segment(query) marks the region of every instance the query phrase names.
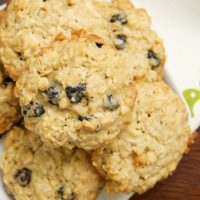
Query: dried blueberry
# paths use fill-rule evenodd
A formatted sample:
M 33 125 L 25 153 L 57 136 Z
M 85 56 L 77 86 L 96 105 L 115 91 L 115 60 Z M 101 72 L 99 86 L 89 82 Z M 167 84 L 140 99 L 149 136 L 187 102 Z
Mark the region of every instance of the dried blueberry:
M 58 83 L 54 83 L 56 84 L 51 85 L 44 93 L 47 95 L 48 99 L 51 104 L 56 105 L 59 103 L 61 97 L 61 93 L 62 85 Z
M 27 117 L 38 117 L 45 113 L 45 111 L 43 105 L 39 104 L 40 103 L 31 102 L 30 103 L 22 108 L 22 115 L 26 116 Z
M 3 84 L 6 86 L 10 83 L 11 83 L 15 82 L 9 77 L 5 77 L 3 80 Z
M 118 21 L 123 25 L 126 25 L 128 22 L 125 14 L 121 13 L 122 14 L 117 14 L 112 16 L 110 20 L 111 23 L 114 23 Z
M 59 198 L 62 199 L 64 195 L 64 186 L 62 186 L 62 188 L 61 186 L 57 192 Z
M 91 119 L 91 118 L 86 116 L 79 116 L 78 120 L 81 121 L 85 121 L 83 120 L 90 121 Z
M 161 63 L 161 61 L 157 54 L 152 50 L 149 50 L 147 56 L 151 63 L 152 67 L 152 69 L 159 67 Z
M 20 60 L 23 61 L 24 61 L 24 58 L 22 54 L 23 53 L 17 52 L 17 54 Z
M 66 89 L 66 94 L 69 99 L 70 99 L 71 103 L 78 104 L 76 103 L 80 103 L 83 98 L 84 97 L 85 97 L 86 84 L 79 84 L 78 86 L 74 87 L 68 86 Z
M 104 44 L 97 42 L 96 41 L 96 46 L 99 48 L 101 48 Z
M 116 49 L 120 50 L 123 50 L 124 49 L 127 42 L 127 36 L 123 34 L 120 34 L 116 35 L 116 36 L 114 40 L 114 44 L 116 48 Z
M 73 192 L 70 194 L 65 194 L 64 188 L 65 189 L 63 185 L 62 188 L 61 186 L 57 192 L 58 198 L 61 200 L 75 200 L 75 194 Z
M 113 95 L 107 95 L 107 97 L 105 103 L 105 108 L 109 110 L 113 111 L 117 110 L 120 106 L 118 102 L 113 98 Z
M 30 169 L 26 168 L 24 168 L 17 170 L 17 171 L 14 176 L 15 179 L 18 184 L 23 187 L 28 186 L 31 181 L 32 175 L 32 171 Z

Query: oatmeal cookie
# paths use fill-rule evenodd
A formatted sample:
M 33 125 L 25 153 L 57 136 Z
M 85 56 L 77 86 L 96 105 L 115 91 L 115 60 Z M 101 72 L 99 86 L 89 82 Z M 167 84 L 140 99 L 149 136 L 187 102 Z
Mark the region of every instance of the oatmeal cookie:
M 137 85 L 137 89 L 138 93 L 132 115 L 132 123 L 123 131 L 119 137 L 106 147 L 95 150 L 92 156 L 93 163 L 106 180 L 106 185 L 108 192 L 112 194 L 119 192 L 132 193 L 130 192 L 142 193 L 153 187 L 157 182 L 170 176 L 176 168 L 183 155 L 188 149 L 188 145 L 192 136 L 191 131 L 188 125 L 188 120 L 187 112 L 181 100 L 166 84 L 161 82 L 162 83 L 152 83 L 150 84 L 144 83 Z
M 147 13 L 144 9 L 139 9 L 135 8 L 129 0 L 113 0 L 111 3 L 94 0 L 95 7 L 101 15 L 103 19 L 109 23 L 110 40 L 115 48 L 118 52 L 118 54 L 127 54 L 128 62 L 131 62 L 135 69 L 141 71 L 140 77 L 144 77 L 148 81 L 161 80 L 163 76 L 163 70 L 165 62 L 165 52 L 162 41 L 157 35 L 151 28 L 151 19 Z
M 41 6 L 55 9 L 53 5 L 54 0 L 43 2 L 37 0 L 33 5 L 25 7 L 27 0 L 14 1 L 9 7 L 7 13 L 4 18 L 3 29 L 1 38 L 3 46 L 0 51 L 2 59 L 7 67 L 7 71 L 16 79 L 19 76 L 14 74 L 19 67 L 22 72 L 25 66 L 26 69 L 33 68 L 22 77 L 19 84 L 22 89 L 20 95 L 22 111 L 26 122 L 26 127 L 32 131 L 41 135 L 43 141 L 51 145 L 60 146 L 77 146 L 87 149 L 94 149 L 102 145 L 116 137 L 119 133 L 130 120 L 129 114 L 134 102 L 134 95 L 132 91 L 132 86 L 134 82 L 139 80 L 152 82 L 162 79 L 162 71 L 165 58 L 162 42 L 150 28 L 150 21 L 146 12 L 140 9 L 135 9 L 130 2 L 117 0 L 110 3 L 101 3 L 93 0 L 87 2 L 87 4 L 80 13 L 80 5 L 86 1 L 72 1 L 68 7 L 67 12 L 71 13 L 73 9 L 73 15 L 78 17 L 75 21 L 71 20 L 71 14 L 61 23 L 59 18 L 53 17 L 50 12 L 45 15 L 50 20 L 41 19 L 38 23 L 38 16 L 39 11 L 32 10 L 32 7 L 37 8 Z M 20 17 L 19 23 L 21 23 L 20 27 L 26 24 L 24 35 L 20 35 L 16 42 L 20 39 L 28 42 L 20 42 L 19 48 L 23 48 L 18 55 L 18 60 L 14 68 L 6 64 L 6 60 L 13 62 L 17 59 L 5 59 L 5 56 L 10 54 L 6 50 L 13 51 L 13 46 L 8 45 L 11 37 L 7 40 L 7 35 L 5 31 L 9 27 L 5 22 L 9 23 L 8 18 L 10 11 L 16 12 L 16 8 L 21 8 L 17 13 L 27 9 L 28 17 L 24 17 L 25 11 Z M 123 48 L 115 46 L 114 37 L 115 33 L 118 35 L 119 43 L 125 40 L 127 44 Z M 84 48 L 82 34 L 87 33 L 89 39 L 91 48 L 86 51 L 87 41 Z M 126 13 L 122 16 L 114 13 L 124 9 L 130 11 L 130 16 Z M 34 41 L 38 41 L 43 42 L 38 44 L 32 49 L 31 45 Z M 62 80 L 54 77 L 58 72 L 63 75 Z M 62 9 L 57 8 L 59 11 L 63 9 L 66 2 L 60 1 Z M 29 27 L 28 22 L 32 17 L 37 20 L 32 20 L 33 24 Z M 89 69 L 91 64 L 96 62 L 93 71 Z M 54 30 L 55 20 L 56 22 L 56 31 L 50 34 L 48 31 Z M 28 52 L 28 56 L 24 60 L 24 52 Z M 69 35 L 64 35 L 65 29 L 69 31 Z M 30 35 L 35 39 L 24 39 Z M 122 31 L 115 32 L 115 26 Z M 94 71 L 102 77 L 95 77 Z M 90 81 L 89 88 L 86 84 L 85 81 Z M 81 43 L 76 45 L 74 41 L 76 35 L 77 43 Z M 71 61 L 66 59 L 72 54 Z M 16 19 L 16 13 L 10 16 Z M 69 22 L 74 22 L 73 26 L 69 26 Z M 49 37 L 42 37 L 44 32 Z M 103 66 L 96 66 L 99 61 Z M 63 70 L 63 65 L 71 65 L 65 68 Z M 15 25 L 12 24 L 11 29 L 15 29 Z M 72 67 L 74 72 L 68 72 Z M 24 48 L 21 44 L 27 44 Z M 44 39 L 38 40 L 39 36 Z M 36 65 L 38 70 L 34 71 Z M 93 96 L 92 92 L 98 94 Z M 43 23 L 48 24 L 43 27 Z M 64 48 L 65 53 L 61 52 Z M 95 17 L 91 18 L 94 13 Z M 105 13 L 101 11 L 105 9 Z M 88 20 L 92 18 L 93 21 Z M 84 20 L 88 21 L 86 24 Z
M 65 150 L 61 148 L 57 149 L 49 149 L 46 145 L 42 143 L 37 135 L 31 133 L 23 128 L 15 127 L 8 133 L 5 142 L 5 146 L 3 152 L 3 156 L 1 164 L 3 175 L 3 180 L 8 193 L 17 200 L 42 200 L 46 199 L 61 200 L 67 199 L 68 200 L 95 200 L 98 193 L 102 186 L 102 182 L 100 177 L 90 162 L 90 160 L 86 152 L 79 149 L 75 149 L 72 151 Z
M 75 35 L 73 39 L 55 43 L 52 47 L 47 49 L 38 57 L 34 58 L 27 64 L 31 68 L 18 80 L 17 87 L 17 92 L 20 98 L 20 103 L 25 122 L 25 126 L 34 133 L 39 134 L 44 142 L 50 145 L 59 146 L 65 146 L 69 148 L 76 146 L 89 150 L 97 148 L 104 145 L 117 136 L 120 132 L 130 121 L 130 117 L 134 102 L 135 94 L 133 83 L 133 77 L 135 72 L 122 57 L 116 55 L 116 51 L 111 47 L 103 43 L 102 38 L 95 35 Z M 102 44 L 101 48 L 98 44 Z
M 162 79 L 163 73 L 163 66 L 165 62 L 165 56 L 162 42 L 158 37 L 156 33 L 151 30 L 151 25 L 150 18 L 144 10 L 134 8 L 128 0 L 115 0 L 111 3 L 92 0 L 59 0 L 61 1 L 51 0 L 46 1 L 40 0 L 13 0 L 9 5 L 6 11 L 0 26 L 0 42 L 2 46 L 0 49 L 0 56 L 9 75 L 15 80 L 30 66 L 25 64 L 27 60 L 40 54 L 43 48 L 51 46 L 57 40 L 71 39 L 73 31 L 82 29 L 91 34 L 99 35 L 106 43 L 111 44 L 118 54 L 123 54 L 124 58 L 135 71 L 140 72 L 135 79 L 142 78 L 150 82 Z M 99 49 L 103 43 L 97 43 Z
M 78 29 L 83 29 L 88 32 L 97 34 L 104 38 L 108 38 L 108 31 L 107 24 L 103 22 L 101 15 L 96 10 L 90 0 L 40 0 L 12 0 L 6 9 L 3 19 L 0 26 L 0 43 L 2 46 L 0 49 L 0 55 L 3 63 L 4 63 L 6 70 L 13 79 L 16 80 L 26 68 L 24 64 L 30 57 L 33 57 L 39 54 L 42 48 L 50 46 L 53 43 L 58 40 L 69 39 L 71 38 L 71 32 Z

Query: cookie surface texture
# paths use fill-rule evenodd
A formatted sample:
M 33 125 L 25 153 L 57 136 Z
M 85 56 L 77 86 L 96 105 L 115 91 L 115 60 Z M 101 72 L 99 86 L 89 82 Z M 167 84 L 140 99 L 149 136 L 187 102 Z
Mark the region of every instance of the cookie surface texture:
M 28 66 L 24 65 L 27 60 L 39 54 L 42 48 L 49 47 L 57 40 L 70 39 L 72 31 L 82 29 L 88 32 L 97 34 L 104 38 L 108 38 L 107 24 L 104 24 L 103 21 L 90 0 L 49 0 L 46 1 L 42 0 L 12 0 L 6 9 L 0 27 L 0 43 L 2 46 L 0 49 L 0 55 L 5 66 L 6 70 L 13 79 L 17 80 L 21 73 L 25 71 Z
M 161 80 L 163 76 L 163 70 L 165 62 L 165 52 L 162 40 L 158 36 L 151 28 L 151 20 L 147 12 L 143 9 L 139 9 L 135 8 L 129 0 L 114 0 L 110 3 L 99 1 L 94 1 L 95 6 L 100 14 L 101 13 L 103 19 L 109 23 L 110 42 L 112 43 L 114 48 L 117 50 L 118 54 L 125 54 L 127 57 L 127 62 L 132 63 L 136 71 L 140 71 L 140 75 L 133 78 L 137 79 L 142 78 L 147 81 L 151 82 L 157 80 Z
M 53 47 L 47 49 L 42 55 L 32 60 L 29 65 L 31 69 L 18 82 L 17 86 L 20 99 L 20 103 L 24 117 L 26 127 L 33 132 L 40 135 L 43 141 L 50 145 L 71 147 L 76 146 L 83 148 L 87 150 L 94 149 L 104 145 L 117 136 L 126 124 L 130 122 L 130 116 L 136 94 L 133 87 L 132 72 L 132 68 L 124 63 L 124 59 L 116 54 L 115 50 L 111 46 L 104 44 L 100 49 L 97 44 L 101 43 L 101 38 L 95 35 L 85 35 L 82 37 L 76 37 L 70 41 L 64 41 L 55 43 Z
M 12 196 L 17 200 L 42 200 L 46 199 L 59 200 L 67 199 L 74 200 L 95 200 L 98 193 L 102 185 L 101 180 L 95 169 L 91 164 L 88 155 L 83 150 L 77 149 L 70 151 L 62 149 L 50 149 L 41 142 L 38 136 L 34 135 L 22 128 L 14 127 L 8 134 L 6 139 L 1 166 L 3 173 L 3 178 L 5 186 L 10 194 Z
M 107 181 L 106 185 L 108 192 L 112 194 L 119 192 L 132 193 L 130 192 L 142 193 L 153 187 L 157 182 L 168 177 L 176 168 L 183 155 L 188 149 L 188 144 L 192 135 L 188 125 L 187 116 L 187 112 L 180 98 L 164 83 L 142 83 L 137 86 L 138 95 L 137 95 L 134 108 L 132 115 L 132 122 L 128 128 L 112 143 L 106 147 L 96 150 L 93 154 L 93 163 L 104 177 Z
M 95 34 L 103 38 L 106 43 L 111 44 L 119 54 L 124 54 L 126 62 L 132 65 L 133 70 L 137 72 L 136 80 L 142 78 L 150 82 L 163 79 L 163 68 L 165 61 L 165 56 L 163 44 L 155 32 L 151 30 L 151 21 L 145 10 L 134 8 L 130 2 L 118 0 L 108 3 L 91 0 L 86 1 L 82 0 L 67 1 L 63 0 L 59 1 L 53 0 L 44 1 L 40 0 L 13 0 L 8 7 L 3 18 L 0 28 L 0 42 L 2 46 L 0 49 L 0 55 L 7 72 L 15 81 L 29 66 L 25 64 L 27 60 L 40 54 L 43 49 L 51 46 L 56 41 L 61 41 L 65 39 L 71 39 L 74 31 L 79 30 L 83 30 L 91 34 Z M 97 43 L 100 49 L 103 43 Z

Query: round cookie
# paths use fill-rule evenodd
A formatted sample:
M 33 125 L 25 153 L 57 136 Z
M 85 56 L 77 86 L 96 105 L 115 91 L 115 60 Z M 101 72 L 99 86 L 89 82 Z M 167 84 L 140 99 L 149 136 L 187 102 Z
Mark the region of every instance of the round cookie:
M 17 200 L 42 200 L 47 199 L 62 200 L 66 199 L 67 200 L 95 200 L 98 193 L 102 187 L 102 182 L 100 177 L 90 162 L 88 155 L 83 150 L 77 149 L 70 151 L 62 149 L 51 149 L 45 146 L 40 140 L 38 136 L 29 132 L 22 128 L 14 127 L 8 134 L 5 141 L 1 166 L 3 174 L 3 180 L 8 193 Z
M 8 76 L 6 74 L 4 71 L 3 65 L 0 63 L 0 106 L 0 134 L 2 134 L 9 130 L 13 125 L 19 121 L 21 117 L 20 113 L 20 109 L 18 101 L 14 96 L 14 94 L 13 92 L 15 84 L 12 79 Z
M 5 13 L 3 20 L 0 26 L 0 42 L 2 46 L 0 49 L 0 55 L 6 69 L 11 77 L 16 81 L 21 73 L 29 67 L 25 64 L 27 60 L 39 54 L 46 47 L 50 47 L 56 40 L 71 39 L 73 31 L 83 29 L 88 33 L 99 35 L 105 41 L 113 46 L 119 54 L 124 54 L 126 62 L 131 64 L 138 75 L 135 79 L 143 78 L 148 81 L 156 81 L 162 79 L 163 73 L 163 67 L 165 60 L 164 48 L 162 42 L 154 32 L 150 29 L 150 18 L 144 10 L 134 8 L 128 0 L 115 0 L 111 3 L 101 2 L 90 0 L 86 1 L 82 0 L 62 0 L 58 2 L 55 0 L 41 1 L 43 0 L 13 0 L 9 5 Z M 97 45 L 101 46 L 101 43 Z
M 20 78 L 17 84 L 17 92 L 20 98 L 20 104 L 24 118 L 26 127 L 33 132 L 40 135 L 43 141 L 49 145 L 58 146 L 63 146 L 70 148 L 77 146 L 89 150 L 97 148 L 104 145 L 117 136 L 120 132 L 130 121 L 130 117 L 134 102 L 135 92 L 133 86 L 134 69 L 128 64 L 122 56 L 117 56 L 115 50 L 107 44 L 102 43 L 102 39 L 95 35 L 86 35 L 81 32 L 76 32 L 73 39 L 55 43 L 52 47 L 47 49 L 38 57 L 32 59 L 27 64 L 31 69 Z
M 187 112 L 180 98 L 164 83 L 160 82 L 161 83 L 150 83 L 152 84 L 143 83 L 136 86 L 138 94 L 136 98 L 135 104 L 132 115 L 132 123 L 123 131 L 119 137 L 106 147 L 95 150 L 92 156 L 93 163 L 106 180 L 106 185 L 108 192 L 112 194 L 117 192 L 132 193 L 130 192 L 142 193 L 153 187 L 157 182 L 168 177 L 176 168 L 183 155 L 188 149 L 188 145 L 192 136 L 191 130 L 188 125 L 187 116 Z
M 93 5 L 91 0 L 50 0 L 12 0 L 6 9 L 3 19 L 0 26 L 0 43 L 2 46 L 0 49 L 0 55 L 7 71 L 12 78 L 16 80 L 26 68 L 24 64 L 28 59 L 37 55 L 40 53 L 41 49 L 52 45 L 56 40 L 70 39 L 72 30 L 84 29 L 86 32 L 98 34 L 103 38 L 108 38 L 108 29 L 107 27 L 108 23 L 104 23 L 100 14 L 98 13 Z
M 95 7 L 102 16 L 103 19 L 109 23 L 110 40 L 115 48 L 118 52 L 118 54 L 127 54 L 127 61 L 132 63 L 136 70 L 140 70 L 140 76 L 135 78 L 143 77 L 146 80 L 151 82 L 157 80 L 161 80 L 163 76 L 163 67 L 165 63 L 165 52 L 162 41 L 158 37 L 156 33 L 151 29 L 151 20 L 147 13 L 144 9 L 139 9 L 135 8 L 129 0 L 114 0 L 110 3 L 101 1 L 94 0 Z

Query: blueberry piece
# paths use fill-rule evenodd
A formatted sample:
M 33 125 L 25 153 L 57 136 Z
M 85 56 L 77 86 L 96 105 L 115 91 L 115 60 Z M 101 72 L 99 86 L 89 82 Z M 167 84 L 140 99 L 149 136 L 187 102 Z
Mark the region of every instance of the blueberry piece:
M 123 34 L 120 34 L 116 35 L 116 36 L 114 40 L 114 44 L 116 48 L 116 49 L 120 50 L 123 50 L 124 49 L 127 42 L 127 36 Z
M 44 92 L 47 96 L 50 103 L 54 105 L 58 105 L 59 101 L 61 97 L 61 86 L 62 88 L 61 84 L 57 83 L 56 83 L 52 85 Z
M 18 184 L 23 187 L 28 186 L 31 181 L 32 175 L 32 171 L 30 169 L 26 168 L 24 168 L 17 170 L 17 171 L 14 176 L 15 179 Z
M 90 121 L 91 119 L 91 118 L 86 116 L 79 116 L 78 120 L 81 121 L 85 121 L 83 120 Z
M 20 60 L 23 61 L 24 61 L 24 58 L 22 54 L 23 53 L 17 52 L 17 54 Z
M 152 67 L 152 69 L 157 68 L 160 66 L 161 62 L 161 61 L 157 54 L 152 50 L 148 50 L 147 58 L 150 60 Z
M 69 194 L 65 194 L 65 190 L 64 192 L 65 189 L 63 185 L 62 188 L 61 186 L 57 192 L 58 198 L 61 200 L 73 200 L 77 199 L 75 198 L 75 194 L 73 193 Z
M 14 83 L 14 81 L 9 77 L 5 77 L 3 80 L 3 84 L 6 86 L 10 83 Z
M 69 86 L 69 87 L 66 88 L 66 94 L 70 101 L 75 104 L 80 103 L 83 98 L 84 97 L 85 97 L 86 84 L 79 84 L 78 86 L 74 87 Z
M 40 103 L 31 102 L 30 103 L 22 108 L 22 115 L 26 116 L 27 117 L 38 117 L 44 114 L 45 112 L 43 105 L 39 104 Z
M 96 42 L 96 46 L 99 48 L 101 48 L 104 44 Z
M 62 188 L 61 186 L 57 192 L 59 198 L 62 199 L 63 199 L 64 193 L 64 186 L 62 186 Z
M 113 111 L 117 110 L 120 106 L 118 102 L 114 100 L 113 95 L 107 95 L 107 97 L 105 103 L 105 108 L 108 110 Z
M 117 15 L 113 15 L 110 20 L 110 23 L 114 23 L 118 21 L 123 25 L 126 25 L 128 22 L 125 14 L 115 14 Z

